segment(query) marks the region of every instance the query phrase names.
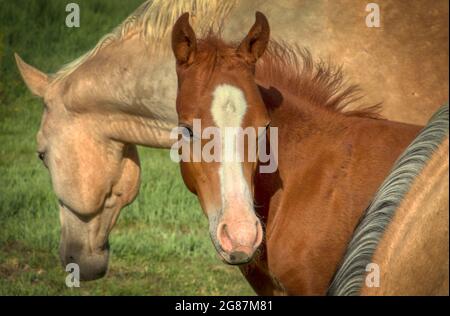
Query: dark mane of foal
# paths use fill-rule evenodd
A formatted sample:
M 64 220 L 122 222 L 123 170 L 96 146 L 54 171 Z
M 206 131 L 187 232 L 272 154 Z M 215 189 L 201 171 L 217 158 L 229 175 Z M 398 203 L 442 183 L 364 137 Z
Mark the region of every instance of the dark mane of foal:
M 321 61 L 315 63 L 308 49 L 271 40 L 266 51 L 257 63 L 257 76 L 267 81 L 276 83 L 277 87 L 286 91 L 293 95 L 306 99 L 313 104 L 347 116 L 354 116 L 374 118 L 382 118 L 379 114 L 381 103 L 369 106 L 360 102 L 363 98 L 360 87 L 356 85 L 349 84 L 344 79 L 342 67 Z M 199 60 L 206 63 L 206 71 L 214 71 L 222 56 L 229 57 L 228 61 L 234 59 L 236 44 L 227 44 L 217 35 L 211 32 L 206 37 L 198 41 Z M 348 110 L 351 105 L 352 110 Z

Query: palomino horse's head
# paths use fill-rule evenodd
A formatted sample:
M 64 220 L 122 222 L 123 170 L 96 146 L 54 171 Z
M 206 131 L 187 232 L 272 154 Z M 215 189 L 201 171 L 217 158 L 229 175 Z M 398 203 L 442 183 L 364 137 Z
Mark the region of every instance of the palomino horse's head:
M 220 160 L 208 161 L 202 158 L 200 162 L 190 161 L 181 161 L 181 170 L 185 184 L 193 192 L 198 195 L 202 207 L 210 222 L 210 234 L 216 248 L 224 260 L 231 264 L 241 264 L 249 261 L 262 241 L 263 233 L 261 222 L 255 214 L 253 203 L 253 177 L 257 163 L 249 159 L 257 150 L 258 142 L 244 141 L 246 146 L 237 146 L 239 130 L 252 129 L 264 132 L 269 121 L 269 117 L 254 78 L 256 61 L 264 52 L 269 40 L 269 26 L 266 17 L 260 13 L 256 13 L 256 21 L 246 37 L 236 49 L 213 37 L 197 41 L 195 34 L 189 23 L 189 17 L 186 12 L 178 20 L 173 29 L 172 38 L 172 48 L 177 61 L 178 86 L 177 109 L 180 127 L 185 131 L 184 140 L 193 143 L 201 137 L 193 127 L 194 119 L 200 119 L 201 127 L 200 133 L 204 134 L 206 129 L 219 131 L 220 154 Z M 210 142 L 200 139 L 201 146 L 204 151 Z M 257 132 L 254 137 L 261 137 L 261 133 Z
M 134 145 L 125 144 L 106 137 L 102 134 L 99 122 L 94 116 L 72 110 L 75 102 L 90 103 L 77 92 L 83 90 L 91 94 L 95 87 L 88 82 L 79 81 L 76 86 L 67 84 L 64 80 L 53 80 L 47 75 L 27 64 L 16 55 L 17 65 L 24 80 L 33 94 L 42 98 L 44 102 L 44 109 L 41 124 L 37 136 L 37 150 L 38 156 L 50 173 L 54 190 L 60 205 L 60 220 L 62 225 L 60 247 L 60 257 L 63 264 L 76 263 L 80 266 L 80 275 L 83 280 L 92 280 L 103 276 L 107 272 L 109 252 L 108 236 L 122 208 L 133 200 L 138 193 L 140 170 L 137 150 Z

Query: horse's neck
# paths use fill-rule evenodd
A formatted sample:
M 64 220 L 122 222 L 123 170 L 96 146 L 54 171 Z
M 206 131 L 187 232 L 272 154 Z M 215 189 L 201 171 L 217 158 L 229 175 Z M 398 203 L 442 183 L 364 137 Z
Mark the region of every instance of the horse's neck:
M 361 117 L 350 117 L 315 107 L 304 100 L 294 103 L 292 98 L 285 94 L 281 105 L 272 108 L 271 115 L 272 125 L 278 128 L 278 170 L 271 174 L 255 174 L 255 205 L 259 206 L 256 210 L 265 222 L 266 230 L 267 262 L 278 262 L 270 268 L 289 293 L 301 294 L 313 294 L 324 293 L 339 263 L 356 226 L 368 204 L 395 161 L 419 131 L 419 127 L 398 123 Z M 292 240 L 301 241 L 294 244 Z M 283 247 L 286 243 L 290 247 Z
M 171 146 L 170 133 L 171 129 L 177 125 L 177 115 L 175 110 L 176 90 L 176 80 L 175 65 L 169 54 L 151 55 L 148 48 L 137 34 L 127 39 L 104 48 L 94 57 L 79 67 L 67 80 L 71 83 L 73 99 L 73 106 L 98 115 L 106 114 L 102 119 L 107 120 L 109 124 L 106 133 L 114 139 L 130 143 L 154 147 L 167 147 Z
M 378 186 L 387 174 L 394 162 L 419 131 L 421 127 L 400 123 L 355 116 L 346 116 L 328 109 L 321 108 L 288 93 L 283 93 L 281 104 L 276 104 L 275 100 L 280 99 L 272 92 L 262 96 L 271 112 L 271 126 L 278 127 L 278 170 L 275 174 L 258 175 L 260 195 L 264 200 L 258 202 L 267 207 L 261 209 L 262 215 L 268 219 L 275 216 L 276 209 L 270 209 L 271 215 L 269 211 L 270 197 L 276 195 L 277 191 L 286 189 L 286 178 L 293 177 L 295 173 L 300 177 L 296 182 L 300 188 L 309 186 L 308 180 L 299 175 L 312 174 L 328 174 L 332 176 L 319 185 L 321 192 L 328 189 L 341 196 L 348 207 L 339 210 L 341 216 L 351 218 L 359 218 Z M 353 230 L 354 221 L 342 222 L 349 225 L 344 230 Z M 365 188 L 360 188 L 361 183 L 366 183 Z M 354 192 L 348 195 L 345 191 Z

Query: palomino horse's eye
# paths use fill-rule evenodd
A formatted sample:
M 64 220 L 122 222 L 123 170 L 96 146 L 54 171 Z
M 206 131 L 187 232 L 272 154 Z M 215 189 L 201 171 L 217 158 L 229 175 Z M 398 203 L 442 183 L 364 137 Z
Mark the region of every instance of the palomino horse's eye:
M 47 167 L 45 160 L 45 152 L 39 152 L 41 151 L 37 152 L 38 158 L 43 162 L 46 167 Z

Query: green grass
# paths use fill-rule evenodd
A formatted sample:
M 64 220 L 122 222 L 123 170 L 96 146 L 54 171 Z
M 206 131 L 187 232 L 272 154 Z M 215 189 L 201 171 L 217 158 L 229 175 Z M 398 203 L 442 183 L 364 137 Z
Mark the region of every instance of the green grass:
M 208 235 L 208 224 L 195 197 L 186 190 L 182 182 L 177 165 L 170 161 L 167 151 L 144 148 L 139 149 L 142 166 L 142 183 L 139 196 L 133 204 L 123 210 L 110 239 L 111 247 L 110 269 L 106 277 L 97 281 L 81 283 L 81 287 L 70 289 L 65 286 L 66 273 L 60 265 L 58 255 L 59 223 L 57 206 L 47 171 L 36 157 L 35 135 L 39 127 L 42 108 L 41 101 L 31 96 L 20 78 L 12 54 L 17 51 L 26 61 L 44 71 L 51 72 L 80 55 L 95 44 L 100 37 L 117 25 L 143 1 L 139 0 L 76 0 L 81 9 L 81 26 L 78 30 L 65 27 L 65 4 L 71 1 L 53 0 L 0 0 L 0 295 L 249 295 L 254 293 L 237 268 L 223 264 L 217 256 Z

